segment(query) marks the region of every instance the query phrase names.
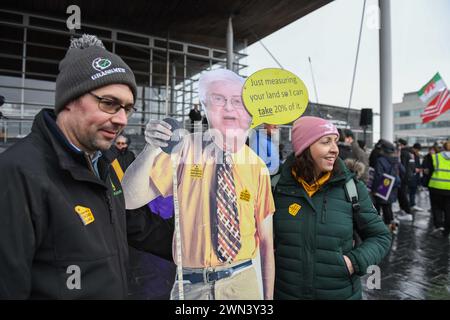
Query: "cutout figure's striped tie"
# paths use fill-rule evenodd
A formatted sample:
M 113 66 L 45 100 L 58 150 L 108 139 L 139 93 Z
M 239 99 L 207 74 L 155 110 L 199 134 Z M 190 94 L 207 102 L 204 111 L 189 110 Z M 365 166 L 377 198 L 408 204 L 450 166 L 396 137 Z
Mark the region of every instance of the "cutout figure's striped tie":
M 217 253 L 218 257 L 221 262 L 232 262 L 241 248 L 240 237 L 239 219 L 237 207 L 237 202 L 232 169 L 229 159 L 228 160 L 229 155 L 225 152 L 223 164 L 217 164 L 218 168 L 217 173 L 217 193 L 216 197 L 217 205 Z

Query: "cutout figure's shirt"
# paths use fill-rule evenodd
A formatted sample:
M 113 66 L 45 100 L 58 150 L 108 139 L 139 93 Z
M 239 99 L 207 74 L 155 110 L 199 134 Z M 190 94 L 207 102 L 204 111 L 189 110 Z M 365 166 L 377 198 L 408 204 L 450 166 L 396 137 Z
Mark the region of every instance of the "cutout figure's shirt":
M 216 206 L 211 201 L 211 193 L 215 196 L 216 172 L 216 158 L 213 151 L 213 143 L 203 148 L 196 162 L 194 156 L 197 146 L 192 143 L 196 134 L 185 137 L 180 154 L 182 160 L 178 168 L 178 197 L 180 212 L 180 219 L 183 267 L 200 268 L 211 266 L 224 265 L 218 259 L 214 251 L 211 238 L 211 214 L 215 214 Z M 244 145 L 239 151 L 231 154 L 234 182 L 237 198 L 237 205 L 240 225 L 241 243 L 242 247 L 234 260 L 237 261 L 255 258 L 258 246 L 257 221 L 262 221 L 275 211 L 269 175 L 266 165 L 248 146 Z M 161 153 L 157 157 L 150 171 L 151 182 L 165 198 L 173 193 L 172 187 L 173 171 L 170 154 Z M 174 240 L 173 251 L 173 256 L 176 257 Z

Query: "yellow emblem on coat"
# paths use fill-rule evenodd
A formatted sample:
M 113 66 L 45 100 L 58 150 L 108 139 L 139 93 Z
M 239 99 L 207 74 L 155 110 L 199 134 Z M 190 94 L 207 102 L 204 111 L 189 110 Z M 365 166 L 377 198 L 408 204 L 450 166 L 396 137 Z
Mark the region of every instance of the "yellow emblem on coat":
M 384 186 L 386 186 L 386 187 L 390 185 L 391 181 L 390 179 L 384 179 L 383 184 L 384 182 Z
M 248 202 L 250 201 L 251 196 L 248 190 L 246 189 L 244 189 L 240 194 L 240 200 L 242 200 Z
M 199 165 L 192 165 L 191 169 L 190 170 L 190 176 L 193 178 L 202 178 L 203 174 L 203 172 L 202 167 L 201 169 Z
M 87 225 L 93 222 L 95 219 L 92 212 L 90 208 L 85 207 L 78 205 L 76 206 L 75 207 L 75 212 L 78 214 L 84 225 Z
M 301 209 L 301 205 L 296 203 L 294 203 L 290 205 L 288 209 L 290 215 L 291 214 L 292 216 L 296 216 L 300 209 Z

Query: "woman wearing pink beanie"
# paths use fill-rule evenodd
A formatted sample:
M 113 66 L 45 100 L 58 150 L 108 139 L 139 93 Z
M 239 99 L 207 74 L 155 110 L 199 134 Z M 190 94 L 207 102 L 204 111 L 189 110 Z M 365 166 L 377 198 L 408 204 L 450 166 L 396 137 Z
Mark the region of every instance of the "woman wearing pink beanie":
M 389 251 L 391 240 L 390 233 L 374 208 L 364 183 L 355 181 L 358 200 L 353 205 L 346 195 L 346 182 L 355 178 L 354 174 L 347 169 L 344 163 L 338 156 L 339 150 L 337 144 L 339 136 L 337 129 L 333 124 L 321 118 L 305 116 L 295 121 L 292 131 L 292 143 L 294 152 L 282 166 L 280 179 L 274 190 L 276 210 L 274 215 L 275 257 L 276 264 L 275 299 L 362 299 L 362 292 L 359 277 L 365 275 L 368 267 L 379 263 Z M 353 231 L 354 226 L 362 242 L 354 247 Z

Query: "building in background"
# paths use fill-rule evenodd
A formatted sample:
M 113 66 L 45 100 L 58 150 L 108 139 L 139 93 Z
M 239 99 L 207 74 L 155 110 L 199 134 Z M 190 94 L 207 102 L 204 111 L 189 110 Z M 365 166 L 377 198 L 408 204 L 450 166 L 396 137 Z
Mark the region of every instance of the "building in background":
M 152 1 L 138 0 L 125 4 L 118 0 L 80 1 L 60 1 L 27 1 L 3 0 L 0 9 L 0 93 L 7 99 L 2 111 L 7 118 L 0 121 L 0 148 L 7 146 L 30 132 L 33 117 L 43 107 L 53 107 L 55 84 L 59 61 L 65 56 L 70 37 L 87 33 L 95 34 L 102 40 L 106 48 L 122 57 L 135 73 L 138 86 L 137 112 L 133 114 L 126 129 L 126 134 L 136 137 L 134 147 L 139 148 L 144 126 L 150 118 L 162 118 L 170 116 L 184 123 L 193 104 L 198 102 L 197 85 L 199 75 L 203 70 L 228 67 L 241 74 L 245 74 L 245 65 L 240 64 L 247 46 L 330 2 L 326 0 L 303 1 L 287 0 L 281 4 L 274 0 L 267 0 L 251 2 L 236 0 L 223 4 L 214 0 L 196 1 L 156 0 Z M 73 7 L 78 7 L 80 28 L 73 28 Z
M 231 0 L 226 2 L 213 0 L 135 0 L 126 2 L 115 0 L 58 0 L 21 1 L 13 0 L 2 0 L 0 10 L 0 95 L 5 96 L 5 103 L 1 111 L 6 118 L 0 119 L 0 152 L 29 133 L 34 116 L 43 108 L 53 108 L 55 84 L 59 61 L 64 57 L 70 42 L 70 37 L 88 33 L 97 35 L 103 42 L 106 48 L 122 57 L 134 72 L 138 87 L 137 110 L 129 120 L 125 133 L 132 137 L 134 151 L 138 151 L 144 144 L 143 129 L 150 118 L 164 118 L 168 116 L 189 124 L 188 114 L 194 103 L 198 103 L 197 88 L 199 75 L 203 70 L 227 67 L 244 76 L 246 66 L 241 63 L 246 47 L 330 2 L 332 0 L 263 0 L 257 1 Z M 129 296 L 133 299 L 167 299 L 174 280 L 175 269 L 173 264 L 152 255 L 138 252 L 130 248 Z M 69 19 L 76 11 L 67 10 L 75 4 L 79 7 L 80 19 L 80 29 L 69 28 Z
M 450 112 L 445 113 L 430 122 L 423 124 L 420 115 L 426 107 L 424 103 L 419 98 L 417 92 L 404 93 L 402 102 L 394 104 L 394 135 L 395 139 L 404 138 L 410 146 L 417 142 L 421 144 L 423 147 L 430 146 L 437 141 L 442 141 L 450 138 Z
M 2 110 L 7 119 L 2 122 L 2 142 L 13 141 L 29 134 L 34 116 L 43 108 L 53 108 L 54 100 L 55 81 L 58 73 L 58 63 L 64 56 L 69 44 L 70 36 L 91 33 L 99 36 L 106 48 L 122 57 L 127 64 L 134 70 L 138 87 L 138 92 L 136 104 L 137 110 L 128 121 L 126 133 L 132 136 L 141 136 L 144 124 L 151 118 L 173 117 L 181 121 L 185 119 L 197 97 L 197 83 L 200 71 L 210 68 L 224 68 L 226 64 L 226 50 L 208 47 L 203 45 L 163 38 L 90 24 L 84 24 L 82 29 L 71 32 L 67 29 L 65 20 L 31 14 L 0 10 L 0 93 L 7 98 Z M 234 70 L 240 72 L 245 66 L 240 64 L 240 59 L 245 55 L 235 52 Z

